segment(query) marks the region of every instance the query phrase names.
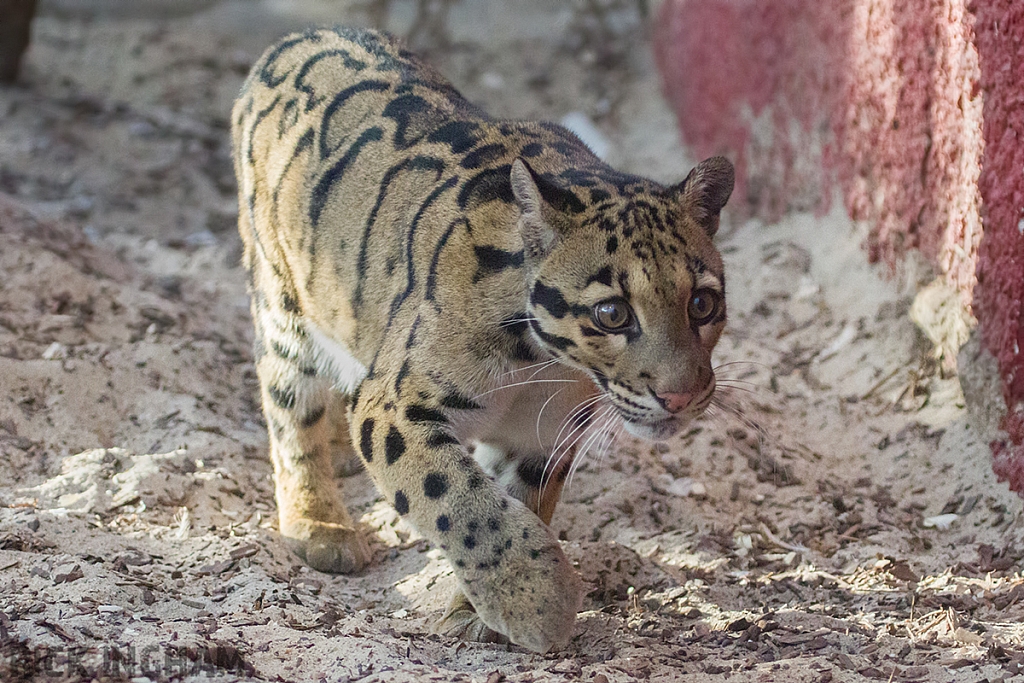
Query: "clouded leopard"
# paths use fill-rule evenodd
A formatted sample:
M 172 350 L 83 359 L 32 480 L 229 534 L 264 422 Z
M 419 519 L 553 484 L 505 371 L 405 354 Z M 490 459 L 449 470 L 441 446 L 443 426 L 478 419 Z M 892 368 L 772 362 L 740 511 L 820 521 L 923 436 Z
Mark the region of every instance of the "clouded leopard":
M 582 583 L 547 527 L 576 452 L 614 429 L 652 440 L 670 437 L 708 405 L 716 386 L 710 356 L 726 320 L 723 263 L 711 240 L 733 185 L 733 168 L 724 158 L 708 159 L 672 188 L 611 169 L 565 128 L 550 123 L 494 119 L 467 101 L 438 73 L 384 33 L 338 27 L 289 36 L 268 50 L 252 69 L 232 114 L 245 268 L 249 271 L 257 366 L 273 461 L 281 534 L 310 566 L 326 572 L 356 572 L 370 561 L 368 547 L 340 501 L 333 479 L 331 442 L 355 449 L 383 496 L 450 559 L 460 590 L 438 628 L 474 640 L 509 640 L 541 653 L 568 642 L 582 597 Z

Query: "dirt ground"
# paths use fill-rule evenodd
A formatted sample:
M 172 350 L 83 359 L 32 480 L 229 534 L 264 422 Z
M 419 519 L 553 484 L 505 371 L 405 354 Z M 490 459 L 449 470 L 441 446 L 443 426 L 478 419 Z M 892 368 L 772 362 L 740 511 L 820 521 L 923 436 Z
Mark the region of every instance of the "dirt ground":
M 358 474 L 340 483 L 375 547 L 375 563 L 360 577 L 334 577 L 309 570 L 283 548 L 276 534 L 271 475 L 250 350 L 251 332 L 240 257 L 226 115 L 244 74 L 263 48 L 288 29 L 317 22 L 381 23 L 407 34 L 417 5 L 398 0 L 359 7 L 340 1 L 136 0 L 127 11 L 111 0 L 42 2 L 20 87 L 0 91 L 0 680 L 83 680 L 498 681 L 1024 681 L 1024 531 L 1021 502 L 990 471 L 991 420 L 983 409 L 969 412 L 957 378 L 942 379 L 928 345 L 906 316 L 914 288 L 930 274 L 912 265 L 892 278 L 865 263 L 861 230 L 842 215 L 792 215 L 772 225 L 726 219 L 719 241 L 728 266 L 730 321 L 717 353 L 725 403 L 679 438 L 655 446 L 623 438 L 602 457 L 591 456 L 566 490 L 552 524 L 591 587 L 569 648 L 541 657 L 516 647 L 455 642 L 429 633 L 454 582 L 446 563 Z M 660 93 L 637 4 L 623 2 L 602 21 L 582 4 L 464 0 L 410 36 L 469 97 L 501 116 L 554 118 L 583 113 L 603 132 L 611 163 L 667 181 L 678 180 L 691 166 Z M 995 396 L 982 362 L 964 382 L 969 397 Z

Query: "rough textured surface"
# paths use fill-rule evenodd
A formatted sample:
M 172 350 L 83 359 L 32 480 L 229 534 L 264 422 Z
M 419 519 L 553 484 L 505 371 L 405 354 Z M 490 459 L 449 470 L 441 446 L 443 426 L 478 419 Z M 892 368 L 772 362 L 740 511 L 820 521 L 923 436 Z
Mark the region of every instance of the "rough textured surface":
M 996 473 L 1002 478 L 1008 479 L 1015 490 L 1024 492 L 1024 352 L 1024 248 L 1024 4 L 1010 0 L 994 0 L 976 5 L 977 23 L 975 29 L 981 61 L 981 88 L 985 94 L 984 153 L 980 188 L 984 199 L 983 210 L 985 237 L 981 244 L 978 277 L 979 282 L 975 306 L 986 345 L 997 358 L 1004 381 L 1004 398 L 1009 409 L 1002 425 L 1010 438 L 993 443 Z
M 1024 393 L 1024 356 L 1019 355 L 1024 267 L 1022 145 L 1017 136 L 1022 129 L 1020 100 L 1024 75 L 1020 57 L 1024 28 L 1021 4 L 1010 1 L 968 5 L 961 0 L 849 0 L 757 2 L 752 0 L 666 1 L 662 7 L 656 44 L 667 92 L 674 103 L 685 138 L 699 150 L 736 155 L 750 211 L 773 218 L 788 208 L 823 207 L 838 189 L 850 215 L 871 225 L 866 245 L 870 257 L 895 265 L 910 249 L 918 249 L 959 294 L 967 319 L 972 302 L 989 350 L 999 358 L 1010 412 L 1004 423 L 1010 440 L 994 444 L 997 471 L 1024 493 L 1024 420 L 1018 406 Z M 982 277 L 989 279 L 974 303 L 974 285 Z M 982 197 L 985 205 L 985 242 L 982 238 Z

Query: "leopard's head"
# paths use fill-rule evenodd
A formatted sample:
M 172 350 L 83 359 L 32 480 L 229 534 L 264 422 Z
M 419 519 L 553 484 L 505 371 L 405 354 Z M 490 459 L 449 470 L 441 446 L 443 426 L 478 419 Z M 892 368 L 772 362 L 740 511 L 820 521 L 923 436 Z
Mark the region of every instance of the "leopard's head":
M 718 156 L 700 163 L 681 184 L 667 188 L 632 176 L 614 176 L 577 194 L 559 177 L 537 173 L 520 159 L 512 165 L 511 176 L 530 287 L 527 309 L 534 341 L 563 362 L 590 374 L 631 434 L 654 441 L 670 437 L 710 404 L 717 384 L 710 357 L 726 322 L 725 281 L 721 256 L 711 241 L 718 227 L 720 212 L 733 190 L 734 170 L 727 160 Z M 581 194 L 590 195 L 590 205 L 580 199 Z

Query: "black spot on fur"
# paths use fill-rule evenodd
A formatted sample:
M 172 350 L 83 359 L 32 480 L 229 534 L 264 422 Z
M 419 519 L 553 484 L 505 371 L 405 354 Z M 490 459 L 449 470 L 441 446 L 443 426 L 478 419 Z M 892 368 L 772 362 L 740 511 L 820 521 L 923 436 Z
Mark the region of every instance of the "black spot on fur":
M 448 423 L 447 417 L 441 411 L 421 405 L 412 404 L 407 406 L 405 414 L 407 419 L 412 422 L 416 422 L 420 423 L 427 422 L 446 424 Z
M 557 349 L 563 351 L 570 347 L 576 346 L 575 342 L 570 339 L 556 335 L 550 334 L 544 331 L 536 320 L 530 320 L 529 324 L 534 332 L 544 343 Z
M 481 147 L 467 154 L 462 160 L 460 165 L 464 168 L 468 170 L 479 168 L 496 160 L 507 154 L 507 150 L 505 146 L 500 144 L 489 144 Z
M 595 282 L 611 287 L 612 285 L 612 271 L 611 267 L 606 265 L 597 272 L 588 277 L 586 281 L 585 286 Z
M 479 527 L 478 522 L 474 521 L 470 521 L 467 526 L 468 531 L 472 534 L 474 534 L 478 531 Z
M 290 410 L 294 407 L 296 400 L 296 396 L 294 390 L 287 388 L 281 388 L 276 385 L 271 385 L 268 389 L 268 393 L 275 404 L 284 410 Z
M 478 282 L 483 278 L 510 268 L 518 268 L 522 266 L 524 258 L 523 251 L 511 252 L 487 245 L 479 245 L 474 247 L 474 251 L 477 261 L 477 270 L 473 278 L 474 283 Z
M 297 314 L 301 312 L 297 299 L 292 296 L 288 293 L 285 293 L 282 297 L 282 306 L 285 311 L 289 313 Z
M 466 549 L 472 550 L 476 545 L 476 541 L 475 537 L 471 535 L 467 535 L 463 540 L 463 544 Z
M 280 358 L 286 360 L 296 360 L 295 356 L 289 350 L 284 344 L 277 340 L 271 340 L 270 345 L 272 351 Z
M 539 488 L 543 480 L 545 473 L 545 465 L 544 461 L 522 460 L 517 467 L 517 474 L 524 483 L 533 488 Z
M 428 498 L 437 499 L 443 496 L 448 490 L 448 481 L 446 476 L 442 473 L 430 472 L 424 479 L 424 493 Z
M 323 405 L 307 413 L 306 416 L 302 419 L 301 424 L 303 428 L 309 428 L 317 424 L 324 416 L 326 409 Z
M 531 158 L 540 155 L 543 151 L 543 144 L 534 142 L 526 145 L 520 150 L 520 156 L 527 158 Z
M 299 113 L 299 109 L 297 100 L 293 99 L 285 103 L 280 116 L 278 124 L 278 139 L 280 140 L 297 122 Z
M 499 531 L 500 527 L 500 521 L 496 518 L 490 518 L 488 521 L 488 528 L 493 532 Z
M 390 465 L 394 463 L 405 453 L 406 447 L 404 438 L 395 426 L 391 425 L 385 441 L 385 456 L 387 464 Z
M 570 190 L 559 186 L 546 177 L 534 175 L 537 187 L 544 201 L 556 210 L 563 213 L 578 214 L 584 211 L 586 207 L 580 199 Z
M 409 509 L 409 501 L 403 491 L 397 490 L 395 493 L 394 502 L 394 506 L 397 512 L 403 515 L 408 513 Z
M 569 312 L 570 308 L 560 290 L 556 288 L 547 286 L 543 282 L 537 281 L 531 293 L 531 303 L 535 306 L 540 306 L 544 308 L 554 317 L 560 319 L 566 316 Z
M 392 99 L 385 108 L 381 115 L 396 120 L 396 129 L 394 137 L 394 144 L 399 149 L 405 149 L 417 142 L 432 129 L 433 124 L 444 116 L 425 100 L 417 95 L 407 94 Z
M 445 407 L 458 410 L 477 410 L 482 409 L 482 406 L 471 399 L 458 393 L 453 392 L 447 394 L 442 398 L 441 403 Z
M 443 125 L 435 130 L 426 138 L 428 142 L 437 143 L 447 143 L 454 154 L 461 154 L 472 148 L 479 140 L 475 134 L 479 128 L 479 124 L 465 121 L 453 121 Z
M 421 316 L 417 315 L 412 326 L 411 326 L 405 345 L 405 349 L 410 349 L 416 344 L 416 336 L 421 320 Z
M 502 166 L 484 170 L 466 181 L 459 193 L 458 202 L 461 209 L 471 210 L 483 204 L 493 201 L 501 201 L 508 204 L 514 203 L 514 196 L 512 190 L 510 176 L 512 166 L 507 164 Z
M 446 515 L 441 515 L 436 518 L 435 524 L 438 531 L 442 532 L 446 532 L 450 530 L 450 518 Z
M 437 448 L 449 445 L 458 445 L 460 442 L 451 434 L 445 430 L 438 429 L 431 432 L 427 439 L 427 443 L 430 447 Z
M 374 418 L 368 418 L 361 424 L 361 430 L 360 449 L 365 461 L 370 462 L 372 459 L 372 452 L 373 446 L 372 442 L 375 423 Z

